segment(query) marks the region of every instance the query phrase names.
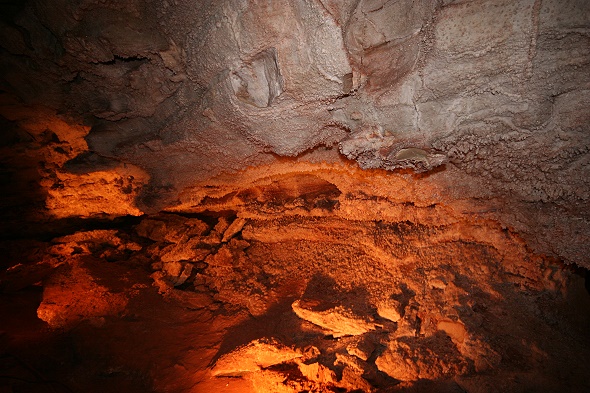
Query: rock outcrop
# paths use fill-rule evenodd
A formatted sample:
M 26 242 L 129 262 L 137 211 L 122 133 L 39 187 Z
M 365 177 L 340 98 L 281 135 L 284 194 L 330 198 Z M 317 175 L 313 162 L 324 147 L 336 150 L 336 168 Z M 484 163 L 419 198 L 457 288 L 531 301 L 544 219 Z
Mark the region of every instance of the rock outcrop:
M 64 154 L 48 159 L 49 168 L 40 168 L 44 192 L 49 192 L 48 207 L 68 215 L 153 211 L 174 205 L 180 192 L 219 173 L 275 162 L 282 156 L 336 162 L 339 154 L 358 162 L 360 167 L 432 173 L 445 186 L 448 197 L 479 202 L 475 210 L 493 211 L 496 219 L 518 230 L 535 249 L 589 267 L 584 251 L 590 231 L 587 208 L 590 189 L 587 159 L 589 146 L 590 58 L 588 35 L 590 8 L 585 0 L 453 1 L 371 1 L 284 0 L 267 3 L 240 1 L 171 1 L 134 0 L 127 3 L 61 0 L 50 6 L 42 1 L 7 3 L 0 31 L 2 46 L 1 61 L 3 94 L 17 99 L 7 106 L 5 98 L 1 115 L 18 131 L 5 142 L 31 150 L 36 143 L 22 138 L 30 129 L 29 118 L 15 115 L 19 108 L 32 105 L 50 113 L 55 110 L 75 127 L 87 127 L 77 134 L 87 141 L 65 140 L 53 124 L 47 129 L 58 137 L 48 141 Z M 104 205 L 77 212 L 59 205 L 66 202 L 51 198 L 62 186 L 82 188 L 102 177 L 106 183 L 81 192 L 86 204 L 100 193 L 120 207 L 125 198 L 134 198 L 134 206 L 115 210 Z M 116 195 L 119 181 L 125 194 Z M 57 165 L 57 179 L 50 179 Z

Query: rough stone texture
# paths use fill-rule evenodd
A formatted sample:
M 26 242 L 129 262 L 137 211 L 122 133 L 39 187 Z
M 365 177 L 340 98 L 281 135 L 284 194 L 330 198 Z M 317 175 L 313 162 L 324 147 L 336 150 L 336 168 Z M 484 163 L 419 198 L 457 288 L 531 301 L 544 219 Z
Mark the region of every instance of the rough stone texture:
M 268 367 L 302 358 L 305 355 L 300 351 L 292 349 L 272 340 L 256 340 L 246 345 L 236 349 L 229 354 L 222 356 L 216 363 L 211 373 L 215 376 L 238 377 L 249 373 L 256 372 Z
M 0 263 L 0 363 L 11 391 L 245 392 L 400 391 L 489 392 L 548 391 L 588 391 L 589 323 L 588 272 L 561 263 L 590 267 L 587 248 L 590 243 L 590 2 L 583 0 L 277 0 L 129 0 L 7 0 L 0 5 Z
M 219 173 L 277 161 L 279 156 L 304 158 L 315 151 L 317 159 L 336 161 L 335 149 L 362 167 L 433 173 L 449 197 L 476 203 L 472 210 L 494 212 L 494 218 L 519 231 L 535 249 L 590 268 L 586 252 L 590 230 L 588 173 L 590 84 L 590 5 L 584 0 L 381 1 L 284 0 L 271 2 L 174 0 L 85 1 L 61 0 L 50 3 L 35 0 L 4 3 L 0 26 L 2 91 L 12 101 L 2 103 L 4 146 L 34 152 L 35 145 L 50 146 L 59 153 L 42 154 L 49 167 L 32 162 L 24 167 L 5 157 L 7 173 L 29 171 L 48 195 L 31 199 L 59 216 L 138 214 L 174 205 L 182 190 Z M 57 112 L 85 141 L 64 138 L 54 128 L 36 130 L 32 142 L 29 120 L 38 115 L 14 115 L 33 104 L 47 120 Z M 61 187 L 77 188 L 78 197 L 55 198 Z M 76 210 L 71 202 L 88 205 L 87 209 Z
M 0 250 L 8 262 L 0 274 L 0 314 L 3 322 L 0 343 L 36 371 L 40 382 L 56 381 L 70 390 L 94 392 L 125 390 L 132 392 L 359 392 L 523 392 L 588 391 L 590 300 L 580 273 L 556 260 L 533 253 L 516 233 L 487 218 L 465 212 L 462 204 L 440 204 L 440 185 L 428 179 L 417 185 L 412 174 L 392 174 L 382 170 L 362 170 L 351 166 L 287 162 L 249 169 L 238 176 L 210 180 L 184 195 L 178 211 L 133 218 L 124 225 L 113 221 L 108 228 L 67 232 L 47 240 L 0 241 Z M 47 385 L 30 386 L 26 367 L 5 355 L 0 361 L 13 391 L 46 392 Z M 228 241 L 221 240 L 226 233 L 233 233 Z
M 376 325 L 370 321 L 366 321 L 364 316 L 360 315 L 355 315 L 352 311 L 341 305 L 328 308 L 323 307 L 315 302 L 303 304 L 298 300 L 292 304 L 292 308 L 296 315 L 305 320 L 323 328 L 326 332 L 334 337 L 351 336 L 360 335 L 376 329 Z

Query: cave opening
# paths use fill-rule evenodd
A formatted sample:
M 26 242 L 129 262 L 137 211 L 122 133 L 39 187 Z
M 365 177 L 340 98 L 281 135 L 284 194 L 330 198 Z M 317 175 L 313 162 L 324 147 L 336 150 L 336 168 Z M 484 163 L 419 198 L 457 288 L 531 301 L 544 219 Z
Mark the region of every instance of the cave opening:
M 165 1 L 28 0 L 0 2 L 0 391 L 5 392 L 342 392 L 590 392 L 590 263 L 589 158 L 590 146 L 590 6 L 585 0 L 361 1 L 308 0 L 254 1 Z

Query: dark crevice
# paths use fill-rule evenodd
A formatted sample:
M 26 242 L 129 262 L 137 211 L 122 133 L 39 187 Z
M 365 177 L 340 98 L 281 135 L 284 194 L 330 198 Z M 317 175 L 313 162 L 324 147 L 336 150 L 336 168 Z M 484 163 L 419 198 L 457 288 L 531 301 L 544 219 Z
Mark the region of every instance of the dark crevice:
M 91 64 L 110 65 L 114 65 L 120 63 L 134 63 L 139 62 L 143 63 L 150 60 L 146 57 L 140 56 L 139 55 L 131 56 L 126 57 L 126 56 L 115 55 L 114 54 L 113 59 L 106 61 L 101 61 L 91 62 Z
M 113 218 L 107 216 L 103 217 L 81 218 L 68 218 L 53 220 L 49 220 L 42 223 L 38 223 L 33 227 L 25 228 L 21 230 L 17 229 L 9 233 L 4 233 L 0 234 L 0 241 L 6 241 L 24 239 L 28 239 L 42 241 L 49 241 L 55 238 L 81 231 L 86 231 L 106 229 L 114 229 L 130 231 L 133 226 L 139 224 L 144 217 L 138 216 L 132 216 L 128 215 Z
M 223 210 L 215 211 L 209 210 L 205 210 L 198 213 L 174 212 L 170 212 L 164 211 L 163 214 L 180 216 L 186 218 L 196 218 L 204 222 L 212 228 L 216 225 L 221 217 L 226 219 L 231 222 L 237 217 L 237 212 L 233 210 Z

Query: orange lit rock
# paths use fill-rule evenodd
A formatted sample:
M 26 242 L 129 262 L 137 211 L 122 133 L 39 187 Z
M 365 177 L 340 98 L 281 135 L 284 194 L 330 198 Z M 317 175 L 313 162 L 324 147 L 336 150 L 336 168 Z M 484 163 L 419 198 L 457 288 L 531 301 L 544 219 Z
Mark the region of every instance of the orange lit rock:
M 212 370 L 213 375 L 219 377 L 238 376 L 253 372 L 305 356 L 301 351 L 287 347 L 272 339 L 262 340 L 256 340 L 221 357 L 215 364 Z
M 398 322 L 401 317 L 399 308 L 400 308 L 399 302 L 392 299 L 387 300 L 382 302 L 378 304 L 377 308 L 377 312 L 381 317 L 389 320 L 393 322 Z
M 327 310 L 317 311 L 307 308 L 298 300 L 292 304 L 293 311 L 301 318 L 321 327 L 326 330 L 326 334 L 330 334 L 335 337 L 352 336 L 363 334 L 376 329 L 377 325 L 365 316 L 356 315 L 350 310 L 342 306 L 337 306 Z
M 198 219 L 193 218 L 189 219 L 176 215 L 167 215 L 152 219 L 144 219 L 136 228 L 138 235 L 148 238 L 154 241 L 161 242 L 176 243 L 186 242 L 196 237 L 197 238 L 205 233 L 209 228 L 205 223 Z
M 129 215 L 141 215 L 142 211 L 135 206 L 135 199 L 143 185 L 147 183 L 149 176 L 145 171 L 134 165 L 124 164 L 118 161 L 97 158 L 93 161 L 93 156 L 88 154 L 88 146 L 84 138 L 91 131 L 89 127 L 76 123 L 71 119 L 58 116 L 54 110 L 39 106 L 27 106 L 5 103 L 1 103 L 0 113 L 17 124 L 23 133 L 31 134 L 32 140 L 27 143 L 22 153 L 16 153 L 19 161 L 34 161 L 41 178 L 38 185 L 45 194 L 45 206 L 51 216 L 57 218 L 100 215 L 114 216 Z M 85 154 L 89 156 L 87 162 L 78 158 Z M 77 166 L 70 164 L 76 156 L 79 162 Z
M 394 344 L 390 344 L 388 350 L 378 357 L 375 363 L 379 369 L 381 371 L 386 373 L 393 378 L 402 381 L 416 381 L 420 376 L 420 371 L 417 365 L 408 352 L 404 350 L 404 346 L 396 343 Z
M 232 222 L 224 231 L 218 231 L 223 234 L 222 242 L 227 242 L 243 228 L 247 221 L 246 219 L 242 218 L 238 218 Z
M 357 357 L 342 353 L 337 353 L 336 358 L 335 365 L 344 366 L 342 378 L 339 384 L 342 388 L 349 390 L 361 389 L 365 391 L 371 391 L 375 388 L 362 376 L 366 376 L 370 375 L 370 369 L 372 365 L 361 360 Z
M 83 321 L 89 321 L 96 324 L 101 324 L 104 317 L 115 316 L 125 310 L 128 300 L 126 295 L 113 292 L 108 288 L 96 283 L 91 273 L 87 270 L 75 264 L 71 266 L 65 266 L 55 273 L 45 285 L 42 302 L 37 311 L 38 317 L 49 324 L 53 328 L 68 328 Z
M 347 0 L 215 1 L 9 0 L 0 2 L 0 332 L 0 377 L 7 392 L 41 391 L 218 393 L 227 392 L 527 392 L 590 391 L 590 297 L 588 245 L 590 241 L 590 44 L 590 2 L 583 0 Z
M 299 362 L 298 367 L 302 375 L 309 380 L 315 382 L 319 384 L 333 384 L 337 382 L 337 378 L 334 372 L 326 367 L 316 362 L 309 364 Z
M 147 181 L 147 174 L 136 167 L 128 166 L 119 166 L 110 171 L 100 171 L 89 174 L 76 175 L 65 173 L 59 173 L 56 178 L 60 187 L 54 187 L 56 183 L 42 182 L 41 184 L 48 189 L 47 207 L 56 218 L 78 216 L 90 216 L 100 214 L 112 216 L 131 215 L 140 216 L 143 212 L 134 205 L 138 191 Z
M 458 345 L 463 343 L 468 336 L 465 326 L 461 323 L 447 320 L 442 320 L 437 323 L 437 328 L 443 331 L 449 335 L 453 341 Z
M 358 339 L 350 343 L 346 348 L 347 353 L 353 356 L 355 356 L 366 362 L 373 353 L 376 348 L 377 343 L 372 340 L 368 339 L 363 339 L 363 337 L 359 337 Z
M 453 344 L 446 340 L 444 336 L 435 336 L 423 341 L 418 341 L 415 339 L 410 339 L 402 341 L 393 341 L 389 343 L 388 347 L 384 353 L 378 357 L 375 363 L 380 370 L 386 373 L 393 378 L 402 381 L 414 381 L 420 379 L 435 379 L 451 375 L 459 375 L 468 371 L 468 364 Z

